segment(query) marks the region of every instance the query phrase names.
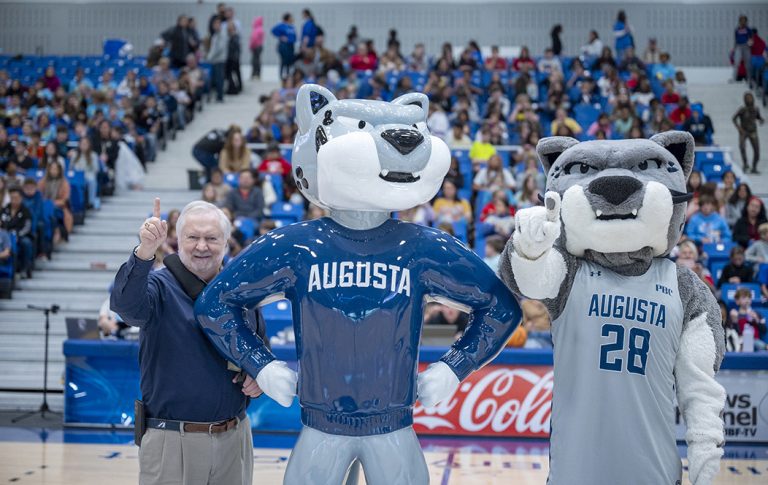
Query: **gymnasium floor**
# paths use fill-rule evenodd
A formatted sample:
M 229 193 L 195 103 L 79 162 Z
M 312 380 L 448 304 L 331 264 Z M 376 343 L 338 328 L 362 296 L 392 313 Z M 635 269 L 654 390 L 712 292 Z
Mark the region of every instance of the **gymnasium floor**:
M 132 433 L 83 430 L 48 430 L 44 428 L 0 427 L 0 483 L 72 485 L 81 484 L 136 485 L 138 475 L 137 448 L 132 445 Z M 546 483 L 548 448 L 546 441 L 532 441 L 445 439 L 422 439 L 422 441 L 433 485 L 449 485 L 542 484 Z M 729 445 L 716 484 L 768 484 L 768 446 L 741 446 Z M 255 434 L 254 438 L 255 450 L 254 483 L 261 485 L 280 485 L 289 454 L 296 437 L 292 435 L 273 435 Z

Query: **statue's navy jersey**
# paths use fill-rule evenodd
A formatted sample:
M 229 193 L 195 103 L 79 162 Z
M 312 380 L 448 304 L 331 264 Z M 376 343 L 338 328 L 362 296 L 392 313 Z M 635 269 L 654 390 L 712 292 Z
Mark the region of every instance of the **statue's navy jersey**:
M 392 220 L 370 230 L 350 230 L 326 217 L 278 229 L 256 240 L 212 282 L 198 300 L 196 308 L 198 319 L 219 351 L 253 376 L 275 358 L 261 340 L 243 324 L 243 310 L 283 294 L 292 304 L 299 368 L 298 394 L 302 408 L 303 424 L 331 434 L 366 435 L 386 433 L 411 425 L 423 309 L 426 297 L 451 300 L 474 310 L 466 332 L 442 359 L 461 379 L 492 359 L 503 347 L 520 318 L 520 309 L 511 293 L 482 260 L 455 239 L 435 229 Z
M 656 257 L 645 274 L 637 277 L 625 276 L 586 261 L 579 267 L 563 313 L 552 323 L 555 375 L 551 421 L 550 465 L 549 484 L 571 484 L 674 485 L 681 479 L 681 465 L 675 442 L 674 367 L 682 331 L 683 311 L 678 289 L 677 270 L 674 262 Z M 613 459 L 611 449 L 625 456 Z M 609 401 L 600 400 L 599 396 L 612 396 Z

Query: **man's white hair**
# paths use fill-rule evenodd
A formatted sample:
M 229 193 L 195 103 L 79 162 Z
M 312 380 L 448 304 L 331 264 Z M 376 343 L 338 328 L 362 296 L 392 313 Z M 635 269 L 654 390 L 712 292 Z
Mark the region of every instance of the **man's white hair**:
M 221 209 L 214 205 L 208 202 L 199 200 L 188 203 L 181 212 L 176 224 L 176 232 L 178 237 L 181 237 L 184 224 L 188 215 L 193 214 L 214 213 L 218 216 L 220 225 L 224 236 L 225 242 L 229 240 L 232 228 L 230 221 Z

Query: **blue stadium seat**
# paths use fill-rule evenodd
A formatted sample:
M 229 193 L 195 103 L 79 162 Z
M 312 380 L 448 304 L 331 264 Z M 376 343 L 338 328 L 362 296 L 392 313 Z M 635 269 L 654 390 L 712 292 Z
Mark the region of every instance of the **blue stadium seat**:
M 42 219 L 44 231 L 43 234 L 46 244 L 50 244 L 52 248 L 54 230 L 56 227 L 56 214 L 57 208 L 52 200 L 46 199 L 43 203 L 43 210 Z
M 86 188 L 85 175 L 83 171 L 68 170 L 66 175 L 71 187 L 70 200 L 71 209 L 76 219 L 80 216 L 84 216 L 86 205 Z
M 714 261 L 728 261 L 730 257 L 730 251 L 735 245 L 735 243 L 731 241 L 715 243 L 708 243 L 702 244 L 702 250 L 707 256 L 710 263 Z
M 761 285 L 768 285 L 768 263 L 764 263 L 759 265 L 756 278 L 755 277 L 755 282 Z
M 727 171 L 726 165 L 718 163 L 710 163 L 701 166 L 701 171 L 704 177 L 707 182 L 718 182 L 722 180 L 723 174 Z
M 464 218 L 458 221 L 454 221 L 452 225 L 454 233 L 454 237 L 462 242 L 466 244 L 468 243 L 468 223 Z
M 281 149 L 281 155 L 286 161 L 291 162 L 292 160 L 292 149 L 290 148 L 285 148 Z
M 710 258 L 709 266 L 709 270 L 711 274 L 713 279 L 715 282 L 719 281 L 720 277 L 725 266 L 729 264 L 729 260 L 714 260 Z
M 256 228 L 254 220 L 246 217 L 237 217 L 234 222 L 234 226 L 242 232 L 245 239 L 247 241 L 253 238 L 256 233 Z
M 270 322 L 266 330 L 267 337 L 271 337 L 276 335 L 278 331 L 281 331 L 288 327 L 292 326 L 292 311 L 290 302 L 287 300 L 281 300 L 260 307 L 261 312 L 266 322 Z
M 264 178 L 271 183 L 277 197 L 278 201 L 284 201 L 283 179 L 280 175 L 274 174 L 264 174 Z
M 224 181 L 229 185 L 234 188 L 237 188 L 238 182 L 238 174 L 234 173 L 228 173 L 224 175 Z
M 705 164 L 712 163 L 724 163 L 724 151 L 696 151 L 695 154 L 695 158 L 697 163 Z
M 481 190 L 483 191 L 478 191 L 475 201 L 475 208 L 474 212 L 475 220 L 479 221 L 481 213 L 484 207 L 491 201 L 493 194 L 491 191 Z
M 296 204 L 292 204 L 285 202 L 277 202 L 271 205 L 271 218 L 276 219 L 288 220 L 295 222 L 302 220 L 304 213 L 304 209 L 303 205 Z
M 4 279 L 7 278 L 13 280 L 14 274 L 14 258 L 10 257 L 5 263 L 0 264 L 0 278 Z M 11 245 L 11 253 L 17 255 L 16 236 L 15 232 L 9 232 L 9 234 Z

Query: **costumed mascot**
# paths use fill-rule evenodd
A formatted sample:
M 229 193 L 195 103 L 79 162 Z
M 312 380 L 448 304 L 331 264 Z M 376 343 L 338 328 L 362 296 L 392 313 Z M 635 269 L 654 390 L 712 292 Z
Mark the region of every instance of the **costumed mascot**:
M 718 471 L 724 436 L 721 414 L 726 392 L 714 379 L 725 351 L 719 306 L 711 293 L 693 272 L 665 258 L 678 240 L 685 222 L 686 180 L 693 167 L 694 143 L 690 133 L 665 132 L 646 140 L 580 142 L 568 137 L 542 138 L 536 149 L 548 175 L 544 206 L 518 211 L 515 231 L 502 256 L 500 275 L 516 294 L 543 301 L 551 314 L 554 349 L 554 381 L 551 425 L 549 484 L 681 484 L 682 470 L 675 439 L 675 394 L 687 428 L 689 475 L 695 485 L 709 484 Z
M 293 179 L 303 194 L 312 202 L 330 210 L 330 217 L 289 225 L 257 239 L 210 284 L 195 304 L 198 320 L 221 354 L 252 376 L 267 395 L 287 407 L 298 392 L 303 428 L 287 466 L 284 484 L 340 485 L 353 462 L 360 462 L 369 485 L 420 485 L 429 483 L 427 466 L 412 426 L 413 405 L 417 397 L 428 407 L 453 394 L 462 379 L 491 360 L 503 347 L 522 315 L 514 296 L 483 261 L 455 239 L 438 230 L 391 219 L 390 213 L 425 203 L 436 194 L 449 167 L 450 153 L 443 140 L 430 136 L 425 123 L 429 100 L 421 93 L 406 94 L 390 102 L 336 99 L 327 89 L 316 85 L 304 85 L 298 93 L 296 107 L 299 132 L 293 151 Z M 472 313 L 469 326 L 441 359 L 416 377 L 424 302 L 432 299 Z M 298 361 L 298 374 L 276 358 L 247 324 L 249 310 L 284 297 L 291 301 Z

